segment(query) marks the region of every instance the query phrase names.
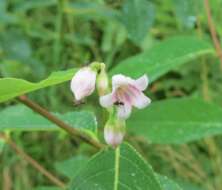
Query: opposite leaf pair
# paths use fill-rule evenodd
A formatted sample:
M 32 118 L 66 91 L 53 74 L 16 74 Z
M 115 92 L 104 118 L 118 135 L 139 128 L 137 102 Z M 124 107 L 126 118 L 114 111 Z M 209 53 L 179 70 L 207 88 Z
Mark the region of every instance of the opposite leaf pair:
M 100 96 L 100 102 L 101 106 L 105 107 L 110 113 L 110 118 L 107 123 L 107 129 L 105 126 L 105 139 L 107 143 L 113 145 L 111 146 L 116 146 L 121 143 L 124 135 L 125 121 L 130 115 L 133 105 L 137 108 L 141 109 L 149 105 L 151 101 L 148 97 L 144 95 L 143 91 L 147 88 L 148 84 L 148 77 L 145 75 L 136 80 L 121 74 L 114 75 L 112 78 L 112 91 L 110 92 L 107 74 L 106 75 L 105 69 L 105 65 L 102 63 L 98 63 L 94 62 L 88 67 L 84 67 L 77 72 L 72 79 L 71 84 L 71 89 L 75 96 L 76 100 L 80 100 L 87 96 L 91 95 L 97 86 L 98 91 Z M 119 125 L 119 123 L 124 123 L 123 125 Z M 112 123 L 117 126 L 110 125 Z M 122 138 L 120 138 L 120 134 L 122 134 Z M 118 127 L 122 126 L 122 128 Z

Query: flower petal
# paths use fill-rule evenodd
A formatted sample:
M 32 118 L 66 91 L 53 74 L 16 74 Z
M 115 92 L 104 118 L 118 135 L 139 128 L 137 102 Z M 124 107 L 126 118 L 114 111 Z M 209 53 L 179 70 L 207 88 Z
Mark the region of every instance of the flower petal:
M 108 107 L 112 106 L 115 100 L 113 94 L 114 93 L 111 93 L 100 97 L 99 102 L 100 100 L 100 105 L 104 107 Z
M 90 95 L 95 90 L 96 76 L 96 72 L 89 68 L 90 67 L 87 67 L 80 69 L 74 76 L 71 81 L 71 87 L 70 85 L 72 92 L 73 92 L 76 99 L 77 100 L 79 100 L 85 97 Z
M 114 75 L 112 78 L 112 84 L 113 90 L 114 90 L 121 86 L 127 85 L 133 83 L 133 79 L 132 79 L 129 77 L 127 77 L 121 74 L 116 74 L 118 75 Z
M 130 116 L 132 108 L 133 107 L 129 104 L 124 103 L 126 104 L 122 105 L 119 105 L 117 109 L 117 114 L 118 118 L 126 120 L 124 119 L 126 119 Z
M 144 75 L 138 79 L 137 80 L 136 79 L 134 83 L 135 87 L 141 91 L 143 91 L 147 88 L 149 81 L 147 75 L 146 74 Z
M 151 99 L 146 96 L 141 92 L 136 96 L 134 97 L 133 101 L 133 105 L 138 108 L 140 109 L 144 108 L 150 104 L 151 103 Z
M 104 138 L 107 144 L 110 145 L 115 148 L 116 147 L 120 144 L 122 143 L 124 137 L 124 133 L 120 131 L 118 131 L 110 127 L 111 128 L 106 128 L 105 126 L 104 133 Z

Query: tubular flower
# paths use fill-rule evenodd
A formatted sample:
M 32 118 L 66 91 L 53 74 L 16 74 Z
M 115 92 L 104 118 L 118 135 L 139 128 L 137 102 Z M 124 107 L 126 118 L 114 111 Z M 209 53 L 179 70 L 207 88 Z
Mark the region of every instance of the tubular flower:
M 133 79 L 129 77 L 127 77 L 121 74 L 117 74 L 119 75 L 114 75 L 112 78 L 112 92 L 109 94 L 100 97 L 100 103 L 102 106 L 107 108 L 113 106 L 111 105 L 116 105 L 117 107 L 117 116 L 121 119 L 127 119 L 131 113 L 132 107 L 133 106 L 140 109 L 144 108 L 149 105 L 151 101 L 148 97 L 144 95 L 143 91 L 147 88 L 148 84 L 148 77 L 145 75 L 136 80 Z
M 95 71 L 89 67 L 85 67 L 81 69 L 73 76 L 73 77 L 71 81 L 71 86 L 70 86 L 73 93 L 77 101 L 82 99 L 87 96 L 91 95 L 95 89 L 96 79 L 96 75 L 97 75 L 96 71 Z

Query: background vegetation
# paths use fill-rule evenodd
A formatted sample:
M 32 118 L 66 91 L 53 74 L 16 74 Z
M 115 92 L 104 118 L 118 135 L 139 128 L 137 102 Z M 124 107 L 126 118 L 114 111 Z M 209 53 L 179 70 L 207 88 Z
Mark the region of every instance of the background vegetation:
M 69 69 L 82 67 L 93 61 L 104 62 L 111 74 L 120 72 L 135 77 L 147 73 L 152 83 L 146 92 L 154 103 L 151 107 L 134 113 L 128 123 L 128 134 L 126 139 L 152 166 L 155 171 L 173 179 L 185 190 L 220 190 L 222 186 L 222 143 L 221 139 L 222 127 L 221 109 L 222 103 L 222 69 L 219 57 L 221 57 L 220 46 L 215 50 L 213 46 L 219 42 L 222 35 L 221 14 L 222 0 L 211 0 L 209 4 L 202 0 L 96 0 L 92 1 L 88 0 L 0 0 L 0 75 L 3 79 L 7 77 L 20 78 L 33 82 L 37 82 L 47 78 L 53 71 L 69 70 L 51 77 L 60 77 L 55 84 L 69 80 L 75 71 Z M 68 175 L 75 174 L 76 167 L 86 162 L 87 158 L 94 154 L 97 150 L 77 139 L 73 139 L 70 135 L 35 114 L 25 107 L 16 99 L 9 99 L 38 88 L 39 90 L 27 95 L 32 100 L 69 123 L 84 128 L 83 131 L 94 138 L 97 130 L 101 141 L 105 114 L 101 109 L 95 96 L 89 98 L 81 104 L 74 103 L 68 82 L 52 87 L 50 81 L 32 86 L 31 84 L 17 87 L 13 82 L 1 80 L 0 85 L 0 131 L 5 134 L 10 135 L 11 139 L 21 148 L 51 173 L 64 182 L 68 182 L 67 171 L 73 165 Z M 9 190 L 40 189 L 39 186 L 52 186 L 52 182 L 30 165 L 1 139 L 0 144 L 0 189 Z M 212 39 L 212 27 L 216 32 L 216 41 Z M 4 96 L 7 90 L 11 92 L 11 97 Z M 94 119 L 92 113 L 96 114 L 98 123 Z M 30 90 L 17 92 L 25 87 Z M 212 12 L 207 15 L 208 8 Z M 50 87 L 42 89 L 44 85 Z

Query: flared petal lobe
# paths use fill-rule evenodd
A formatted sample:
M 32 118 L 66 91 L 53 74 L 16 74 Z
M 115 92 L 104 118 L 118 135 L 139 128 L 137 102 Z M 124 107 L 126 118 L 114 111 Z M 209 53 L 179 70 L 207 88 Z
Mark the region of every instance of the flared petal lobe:
M 100 100 L 100 105 L 107 108 L 113 105 L 113 104 L 115 100 L 113 93 L 111 93 L 100 97 L 99 102 Z
M 141 91 L 144 91 L 148 86 L 149 81 L 147 75 L 143 75 L 143 76 L 136 80 L 135 79 L 134 86 Z
M 134 106 L 139 109 L 142 109 L 146 107 L 151 103 L 151 99 L 146 96 L 141 92 L 133 99 L 133 106 Z
M 112 86 L 113 90 L 117 89 L 119 87 L 127 85 L 132 83 L 134 81 L 129 77 L 125 76 L 121 74 L 116 74 L 118 75 L 114 75 L 112 78 Z

